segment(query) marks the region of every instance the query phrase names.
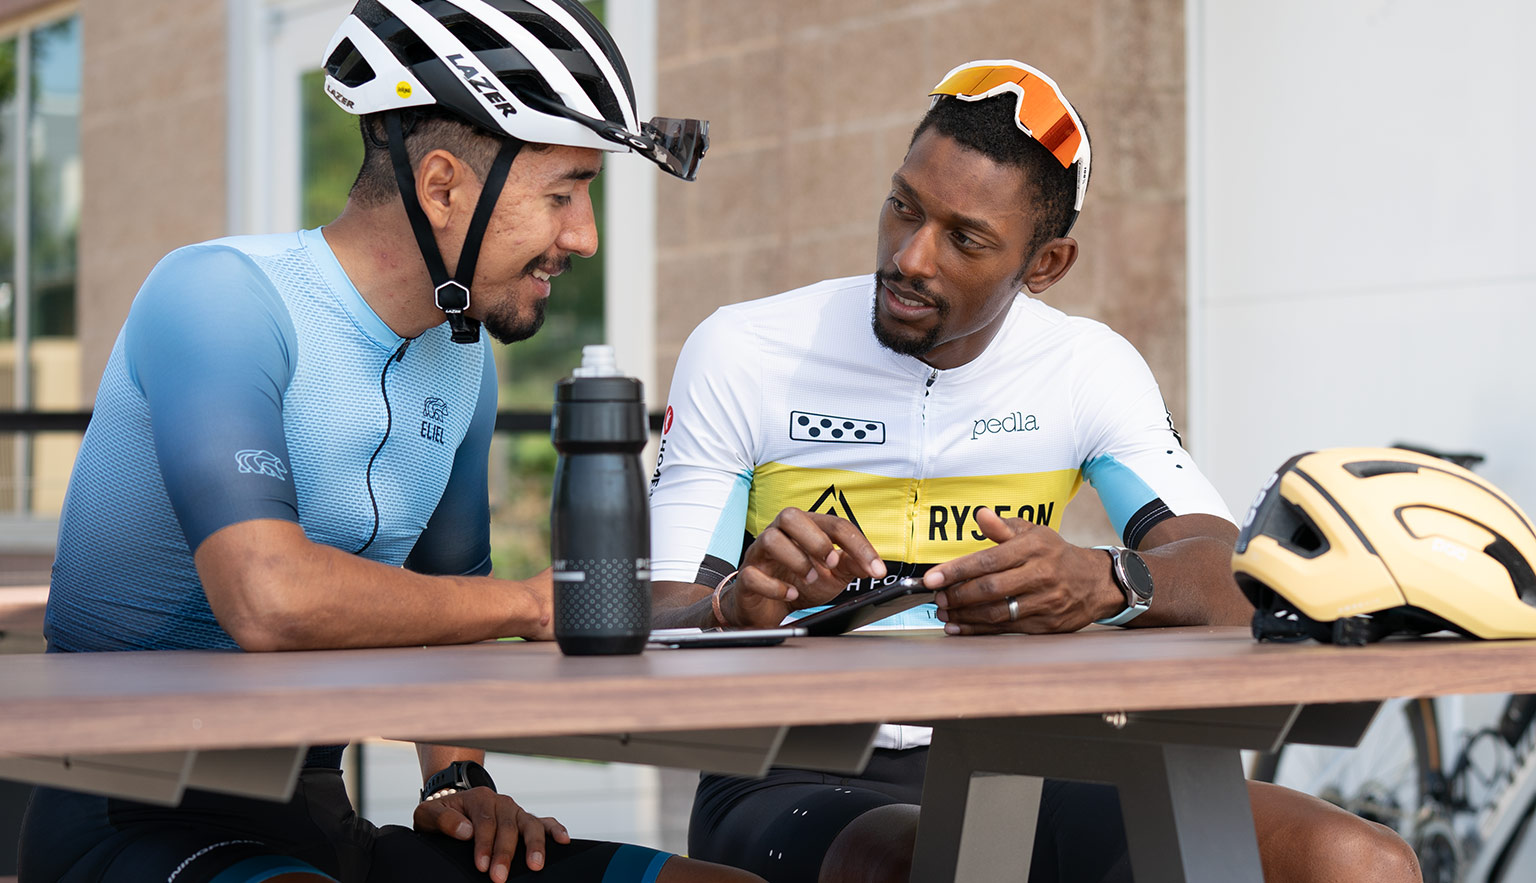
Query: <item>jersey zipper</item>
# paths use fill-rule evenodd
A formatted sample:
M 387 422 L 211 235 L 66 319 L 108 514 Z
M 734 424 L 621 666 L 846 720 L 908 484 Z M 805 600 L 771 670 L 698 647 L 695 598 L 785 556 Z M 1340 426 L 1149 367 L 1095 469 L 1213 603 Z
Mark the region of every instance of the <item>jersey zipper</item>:
M 939 369 L 931 369 L 923 385 L 921 402 L 918 411 L 918 423 L 916 465 L 908 501 L 908 523 L 909 527 L 906 558 L 909 562 L 915 559 L 918 532 L 921 528 L 919 505 L 919 491 L 926 474 L 928 439 L 928 399 L 931 389 L 941 373 Z
M 373 526 L 369 537 L 365 543 L 353 553 L 360 554 L 372 545 L 377 536 L 380 525 L 380 512 L 373 488 L 371 475 L 374 464 L 388 439 L 392 430 L 392 412 L 387 391 L 387 376 L 391 365 L 401 361 L 410 341 L 406 339 L 386 360 L 380 374 L 380 391 L 386 414 L 386 425 L 384 433 L 378 445 L 370 458 L 365 474 L 366 486 L 373 513 Z

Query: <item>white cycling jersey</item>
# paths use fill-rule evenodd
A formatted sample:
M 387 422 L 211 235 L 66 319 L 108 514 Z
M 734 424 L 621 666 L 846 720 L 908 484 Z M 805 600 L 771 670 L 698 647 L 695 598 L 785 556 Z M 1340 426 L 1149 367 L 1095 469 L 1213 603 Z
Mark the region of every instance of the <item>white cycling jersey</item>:
M 715 584 L 736 568 L 744 547 L 786 506 L 834 514 L 855 522 L 886 562 L 889 581 L 991 546 L 974 522 L 980 506 L 1058 529 L 1065 508 L 1085 478 L 1092 484 L 1126 546 L 1137 547 L 1150 529 L 1165 518 L 1202 512 L 1231 520 L 1231 513 L 1181 445 L 1154 379 L 1137 350 L 1102 323 L 1068 315 L 1026 295 L 1018 296 L 998 334 L 975 360 L 945 371 L 884 348 L 871 331 L 875 279 L 869 275 L 827 281 L 768 298 L 720 308 L 692 333 L 678 358 L 651 495 L 653 580 Z M 933 606 L 927 604 L 882 622 L 881 626 L 939 627 Z M 847 594 L 869 589 L 868 580 L 847 589 Z

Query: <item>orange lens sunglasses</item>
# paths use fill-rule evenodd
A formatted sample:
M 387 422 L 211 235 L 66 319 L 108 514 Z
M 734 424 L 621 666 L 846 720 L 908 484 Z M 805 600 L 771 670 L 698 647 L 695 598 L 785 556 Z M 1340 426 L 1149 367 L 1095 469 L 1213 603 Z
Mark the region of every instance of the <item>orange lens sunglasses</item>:
M 1076 208 L 1080 212 L 1085 194 L 1091 155 L 1090 145 L 1077 114 L 1051 78 L 1030 66 L 1014 60 L 972 61 L 951 70 L 929 93 L 934 97 L 951 96 L 968 100 L 979 100 L 1010 91 L 1016 96 L 1017 122 L 1022 131 L 1046 147 L 1066 169 L 1079 162 Z

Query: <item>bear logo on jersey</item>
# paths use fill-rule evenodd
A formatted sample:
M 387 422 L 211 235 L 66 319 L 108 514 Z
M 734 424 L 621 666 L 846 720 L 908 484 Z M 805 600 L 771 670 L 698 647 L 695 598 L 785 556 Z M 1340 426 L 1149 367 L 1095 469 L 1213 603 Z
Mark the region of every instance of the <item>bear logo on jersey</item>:
M 447 404 L 442 398 L 431 396 L 424 399 L 422 414 L 423 419 L 420 426 L 420 437 L 440 445 L 445 444 L 442 424 L 446 417 Z
M 286 481 L 287 468 L 277 456 L 265 450 L 248 449 L 237 452 L 236 457 L 237 468 L 240 473 L 246 473 L 263 475 Z

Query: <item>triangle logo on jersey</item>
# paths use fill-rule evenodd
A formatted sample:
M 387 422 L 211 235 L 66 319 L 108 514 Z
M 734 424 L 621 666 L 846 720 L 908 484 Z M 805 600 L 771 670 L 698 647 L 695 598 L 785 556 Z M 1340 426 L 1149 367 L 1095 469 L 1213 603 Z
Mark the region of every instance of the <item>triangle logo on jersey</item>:
M 844 494 L 833 484 L 828 486 L 807 511 L 823 514 L 827 514 L 842 518 L 850 522 L 862 532 L 862 528 L 854 514 Z

